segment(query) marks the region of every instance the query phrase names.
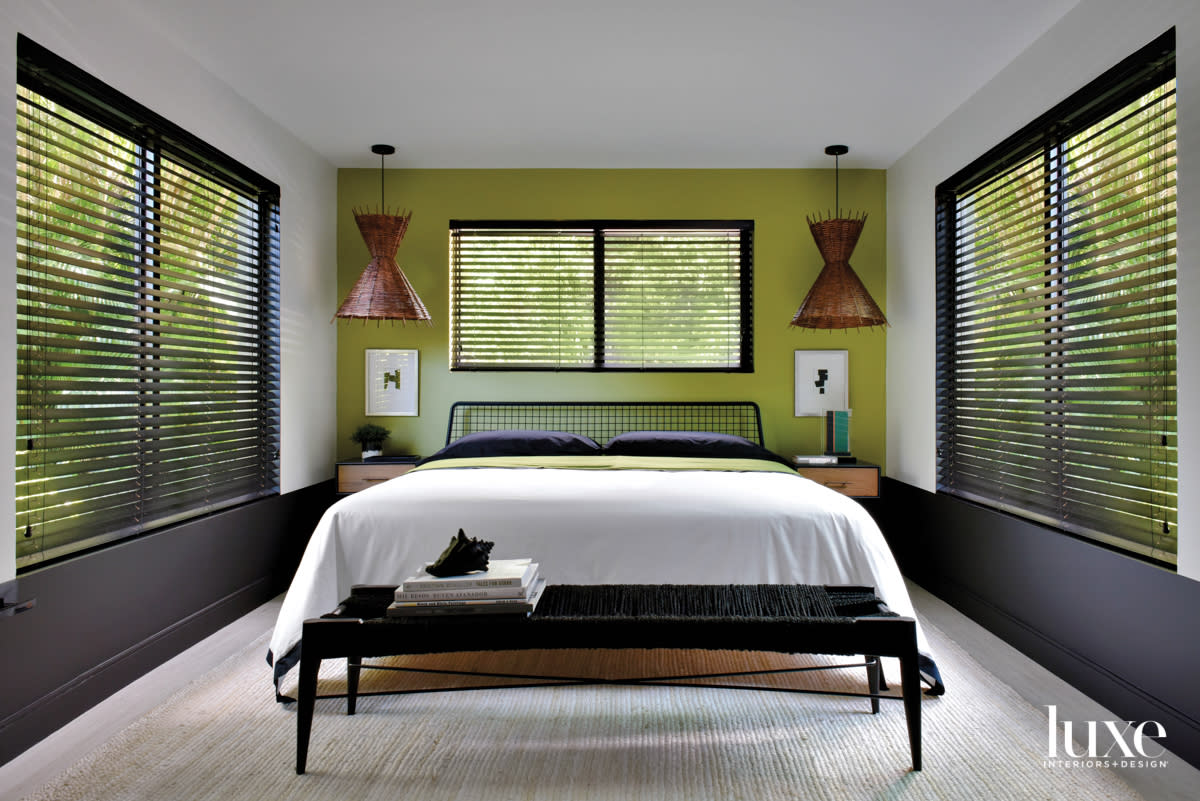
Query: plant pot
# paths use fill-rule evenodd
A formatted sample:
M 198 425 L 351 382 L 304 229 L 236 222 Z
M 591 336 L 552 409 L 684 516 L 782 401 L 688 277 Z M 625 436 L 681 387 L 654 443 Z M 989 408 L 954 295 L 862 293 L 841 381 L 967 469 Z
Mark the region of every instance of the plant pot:
M 377 448 L 371 449 L 364 448 L 362 451 L 362 458 L 364 461 L 369 458 L 374 457 L 381 456 L 382 452 L 381 448 Z

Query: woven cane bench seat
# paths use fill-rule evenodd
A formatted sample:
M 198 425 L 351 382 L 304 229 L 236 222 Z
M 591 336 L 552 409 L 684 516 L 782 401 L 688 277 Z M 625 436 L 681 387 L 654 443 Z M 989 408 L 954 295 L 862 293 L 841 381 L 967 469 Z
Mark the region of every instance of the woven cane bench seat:
M 794 691 L 870 697 L 873 712 L 878 712 L 880 696 L 879 656 L 900 659 L 902 691 L 913 769 L 921 770 L 920 696 L 915 620 L 891 613 L 870 588 L 802 585 L 549 585 L 532 615 L 444 615 L 425 617 L 386 617 L 393 587 L 370 587 L 351 594 L 333 613 L 304 622 L 298 687 L 297 774 L 305 771 L 320 664 L 323 659 L 347 658 L 347 713 L 355 714 L 359 671 L 373 666 L 362 664 L 362 658 L 413 654 L 540 649 L 640 648 L 763 651 L 812 654 L 866 655 L 867 693 L 826 693 L 820 690 Z M 619 680 L 567 679 L 559 683 L 665 684 L 653 678 Z

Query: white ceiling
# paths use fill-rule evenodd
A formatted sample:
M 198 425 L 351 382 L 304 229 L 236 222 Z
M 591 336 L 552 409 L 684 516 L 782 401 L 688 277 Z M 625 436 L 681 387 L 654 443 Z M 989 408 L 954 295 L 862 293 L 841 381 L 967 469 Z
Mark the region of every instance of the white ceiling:
M 387 167 L 477 168 L 528 167 L 705 168 L 830 167 L 824 146 L 842 142 L 851 148 L 843 167 L 887 168 L 1079 1 L 1069 0 L 677 0 L 126 0 L 141 9 L 164 36 L 339 168 L 379 166 L 369 147 L 376 142 L 396 145 Z

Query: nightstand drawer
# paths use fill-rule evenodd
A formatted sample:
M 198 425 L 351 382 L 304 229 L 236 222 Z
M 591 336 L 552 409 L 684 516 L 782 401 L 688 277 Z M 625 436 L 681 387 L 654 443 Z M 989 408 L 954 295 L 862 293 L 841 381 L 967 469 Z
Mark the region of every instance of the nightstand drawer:
M 402 475 L 412 469 L 416 464 L 409 462 L 382 462 L 378 463 L 351 462 L 337 464 L 336 480 L 338 492 L 344 494 L 356 492 L 390 479 Z
M 879 466 L 855 464 L 853 465 L 801 466 L 796 468 L 799 474 L 850 497 L 879 497 Z

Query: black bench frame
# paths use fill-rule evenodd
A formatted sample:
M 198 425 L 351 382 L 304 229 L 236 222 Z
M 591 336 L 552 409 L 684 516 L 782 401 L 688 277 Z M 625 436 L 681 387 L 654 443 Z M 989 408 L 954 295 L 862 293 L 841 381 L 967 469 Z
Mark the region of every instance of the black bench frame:
M 697 616 L 635 618 L 548 616 L 536 612 L 529 617 L 504 615 L 391 618 L 381 616 L 387 601 L 372 608 L 343 604 L 336 613 L 304 622 L 298 692 L 296 773 L 304 774 L 316 698 L 347 698 L 347 715 L 355 714 L 358 695 L 383 695 L 446 690 L 442 688 L 358 693 L 359 674 L 362 668 L 536 680 L 536 684 L 524 683 L 465 687 L 452 689 L 493 689 L 529 686 L 603 684 L 652 684 L 762 690 L 870 698 L 872 713 L 879 713 L 879 699 L 903 700 L 914 772 L 921 770 L 921 721 L 916 624 L 912 617 L 872 616 L 833 619 L 821 618 L 756 616 L 735 619 Z M 648 647 L 652 648 L 765 651 L 788 653 L 867 655 L 864 663 L 698 675 L 612 679 L 438 670 L 362 664 L 362 658 L 413 654 L 541 649 L 567 649 Z M 684 679 L 712 678 L 835 669 L 849 667 L 867 667 L 868 693 L 829 692 L 821 690 L 682 683 Z M 317 696 L 316 688 L 321 661 L 332 658 L 347 658 L 347 693 Z M 900 659 L 902 695 L 881 695 L 882 681 L 879 660 L 883 655 Z M 720 646 L 713 646 L 713 627 L 721 624 Z

